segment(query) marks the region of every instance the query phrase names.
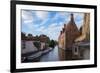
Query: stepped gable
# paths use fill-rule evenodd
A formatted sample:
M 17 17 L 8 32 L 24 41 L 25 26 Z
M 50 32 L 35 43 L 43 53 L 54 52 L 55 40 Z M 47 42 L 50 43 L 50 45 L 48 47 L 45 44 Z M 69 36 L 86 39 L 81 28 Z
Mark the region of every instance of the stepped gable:
M 71 48 L 73 44 L 75 39 L 79 36 L 80 36 L 80 33 L 75 23 L 73 14 L 71 14 L 70 17 L 70 22 L 69 20 L 68 24 L 64 24 L 64 27 L 63 27 L 59 36 L 59 45 L 63 46 L 60 48 L 68 49 L 66 48 Z
M 73 14 L 71 14 L 71 17 L 69 22 L 66 26 L 66 31 L 73 31 L 76 32 L 74 31 L 78 32 L 78 29 L 75 23 Z
M 66 40 L 66 48 L 70 48 L 74 42 L 74 41 L 80 34 L 78 29 L 75 23 L 73 14 L 71 14 L 70 20 L 68 24 L 63 26 L 65 27 L 65 31 L 66 37 L 65 36 Z

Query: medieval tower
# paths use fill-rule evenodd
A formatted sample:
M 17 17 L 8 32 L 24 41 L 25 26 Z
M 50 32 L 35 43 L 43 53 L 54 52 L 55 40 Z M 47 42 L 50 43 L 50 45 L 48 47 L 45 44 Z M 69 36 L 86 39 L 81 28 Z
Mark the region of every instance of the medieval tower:
M 72 54 L 71 55 L 72 51 L 71 48 L 72 50 L 72 46 L 74 42 L 74 41 L 80 34 L 77 27 L 75 23 L 73 14 L 70 15 L 70 20 L 68 24 L 64 24 L 64 26 L 61 32 L 58 40 L 59 40 L 59 46 L 60 50 L 59 48 L 60 53 L 59 53 L 61 57 L 60 56 L 61 60 L 65 59 L 69 60 L 70 58 L 71 60 Z
M 59 44 L 58 48 L 59 46 L 59 52 L 60 60 L 68 60 L 77 59 L 81 59 L 77 57 L 80 57 L 78 56 L 74 56 L 73 51 L 73 45 L 77 43 L 78 42 L 89 42 L 90 38 L 90 24 L 89 26 L 90 22 L 90 14 L 88 13 L 84 13 L 84 19 L 83 24 L 81 28 L 81 32 L 80 29 L 79 31 L 75 23 L 74 19 L 74 15 L 72 13 L 70 16 L 70 20 L 68 24 L 64 24 L 64 27 L 63 27 L 61 32 L 60 33 L 58 40 L 58 46 Z M 87 45 L 88 48 L 85 48 L 86 52 L 87 50 L 89 54 L 89 48 Z M 78 48 L 79 51 L 82 49 Z M 83 53 L 83 50 L 80 54 L 79 52 L 79 56 L 82 52 Z M 86 53 L 82 54 L 85 55 Z M 89 56 L 88 54 L 87 56 Z

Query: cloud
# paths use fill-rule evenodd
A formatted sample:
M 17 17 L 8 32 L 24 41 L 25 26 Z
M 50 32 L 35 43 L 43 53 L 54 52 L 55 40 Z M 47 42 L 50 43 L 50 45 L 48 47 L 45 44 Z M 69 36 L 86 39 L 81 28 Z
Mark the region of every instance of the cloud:
M 57 23 L 53 23 L 49 25 L 49 28 L 53 28 L 57 26 Z
M 53 23 L 48 26 L 49 27 L 43 28 L 41 29 L 41 33 L 44 34 L 45 34 L 50 37 L 50 39 L 58 40 L 58 38 L 61 28 L 62 30 L 63 24 L 61 25 L 56 24 L 58 23 Z M 40 29 L 39 28 L 39 30 L 40 30 Z
M 50 39 L 58 40 L 58 38 L 60 31 L 61 30 L 63 25 L 61 26 L 55 26 L 51 28 L 49 28 L 49 36 L 52 38 Z
M 44 20 L 39 24 L 42 25 L 46 24 L 49 20 L 49 18 L 48 18 Z
M 32 20 L 24 20 L 25 25 L 26 24 L 31 23 L 34 21 Z
M 36 11 L 35 13 L 38 18 L 42 20 L 46 19 L 48 16 L 48 12 L 46 11 Z
M 25 24 L 30 23 L 32 22 L 34 18 L 33 17 L 31 12 L 26 10 L 22 10 L 22 19 Z
M 38 35 L 43 34 L 48 35 L 46 36 L 50 37 L 50 39 L 58 40 L 58 37 L 56 36 L 59 36 L 59 33 L 63 25 L 57 26 L 59 24 L 55 23 L 53 23 L 48 26 L 49 27 L 42 26 L 39 28 L 35 30 L 38 34 Z
M 41 28 L 36 29 L 36 31 L 41 32 L 45 30 L 45 27 L 43 26 L 39 27 Z
M 77 25 L 78 29 L 83 25 L 84 17 L 84 13 L 74 13 L 74 17 L 76 25 Z
M 81 20 L 84 18 L 84 14 L 82 13 L 74 13 L 74 17 L 76 21 L 80 21 Z
M 57 12 L 53 19 L 52 20 L 59 22 L 57 23 L 62 22 L 67 24 L 70 19 L 70 13 L 66 12 Z
M 67 24 L 70 20 L 70 14 L 72 13 L 68 12 L 61 12 L 47 11 L 30 11 L 32 10 L 28 11 L 24 10 L 22 12 L 22 28 L 24 29 L 21 29 L 27 33 L 30 33 L 34 35 L 34 36 L 37 35 L 44 34 L 48 36 L 49 38 L 50 36 L 50 39 L 58 40 L 58 36 L 59 36 L 61 30 L 62 30 L 64 23 L 66 23 Z M 76 25 L 77 23 L 78 28 L 82 25 L 83 21 L 83 13 L 73 13 L 74 15 Z

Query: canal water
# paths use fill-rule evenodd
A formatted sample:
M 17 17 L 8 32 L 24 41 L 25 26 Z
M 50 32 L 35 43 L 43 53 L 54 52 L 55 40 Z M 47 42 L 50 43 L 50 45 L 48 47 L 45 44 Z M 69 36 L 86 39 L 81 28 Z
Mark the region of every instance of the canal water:
M 40 62 L 41 62 L 54 61 L 59 61 L 58 48 L 58 46 L 56 46 L 53 50 L 48 53 L 44 55 L 40 58 Z

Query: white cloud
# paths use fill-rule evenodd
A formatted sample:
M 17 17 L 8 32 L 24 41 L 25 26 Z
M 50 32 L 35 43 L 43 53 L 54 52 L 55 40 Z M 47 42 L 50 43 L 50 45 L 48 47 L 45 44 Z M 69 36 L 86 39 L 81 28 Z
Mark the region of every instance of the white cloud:
M 34 20 L 34 16 L 33 18 L 32 13 L 31 11 L 23 10 L 22 11 L 22 20 L 23 24 L 30 28 L 31 27 Z
M 78 17 L 83 18 L 84 17 L 84 13 L 74 13 L 74 18 L 76 19 Z
M 57 26 L 57 23 L 52 23 L 54 24 L 50 24 L 49 27 L 49 28 L 53 28 Z
M 32 11 L 28 11 L 28 10 L 22 10 L 22 22 L 23 24 L 22 24 L 23 27 L 25 25 L 25 27 L 27 27 L 29 29 L 29 31 L 33 31 L 33 29 L 34 29 L 39 26 L 38 25 L 34 24 L 34 22 L 36 18 L 35 18 L 35 16 L 33 16 L 33 12 Z M 28 30 L 27 31 L 28 31 Z
M 41 32 L 45 30 L 45 28 L 46 27 L 42 26 L 37 29 L 36 30 L 36 31 Z
M 44 25 L 47 21 L 48 23 L 49 18 L 48 18 L 44 20 L 40 23 L 40 25 Z
M 33 35 L 37 35 L 44 34 L 50 37 L 51 39 L 58 40 L 58 36 L 59 36 L 61 30 L 62 30 L 64 23 L 67 24 L 70 20 L 70 13 L 66 12 L 59 12 L 54 16 L 55 17 L 51 19 L 50 17 L 49 19 L 49 12 L 45 11 L 32 11 L 34 12 L 30 11 L 22 11 L 22 18 L 24 22 L 24 24 L 30 29 L 26 31 L 28 31 L 28 33 L 33 33 Z M 82 15 L 84 14 L 80 13 L 74 13 L 74 18 L 76 19 L 78 17 L 82 18 Z M 76 21 L 78 27 L 80 27 L 82 24 L 83 23 L 81 19 L 80 21 Z M 60 20 L 58 18 L 60 17 L 64 19 L 64 21 L 56 22 L 56 19 Z M 38 20 L 42 20 L 40 23 L 34 23 L 35 19 L 36 21 L 37 22 Z M 49 25 L 46 24 L 48 21 Z M 50 20 L 50 24 L 49 22 Z
M 34 27 L 37 28 L 40 26 L 37 24 L 35 24 Z
M 33 21 L 33 17 L 31 12 L 29 11 L 22 10 L 22 19 L 24 22 L 25 23 L 29 23 Z
M 68 17 L 69 17 L 70 13 L 68 12 L 59 12 L 59 16 L 60 15 L 65 18 Z
M 38 18 L 42 20 L 46 19 L 48 16 L 48 12 L 46 11 L 36 11 L 35 13 Z
M 78 29 L 83 25 L 84 17 L 84 13 L 74 13 L 74 19 L 77 21 L 75 21 L 78 28 Z
M 25 24 L 32 23 L 33 20 L 24 20 L 24 22 Z
M 41 31 L 42 34 L 45 34 L 50 37 L 50 39 L 58 40 L 58 38 L 61 28 L 62 30 L 63 24 L 61 25 L 56 24 L 58 23 L 52 23 L 54 24 L 49 24 L 51 25 L 45 28 L 42 27 L 37 30 Z M 57 25 L 58 25 L 58 26 L 57 27 Z
M 68 23 L 68 22 L 70 19 L 70 13 L 66 12 L 58 12 L 53 19 L 54 20 L 58 20 L 56 19 L 60 18 L 64 19 L 65 22 L 63 23 Z

